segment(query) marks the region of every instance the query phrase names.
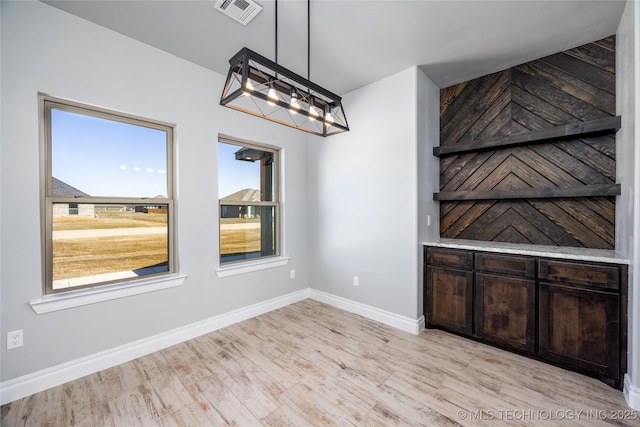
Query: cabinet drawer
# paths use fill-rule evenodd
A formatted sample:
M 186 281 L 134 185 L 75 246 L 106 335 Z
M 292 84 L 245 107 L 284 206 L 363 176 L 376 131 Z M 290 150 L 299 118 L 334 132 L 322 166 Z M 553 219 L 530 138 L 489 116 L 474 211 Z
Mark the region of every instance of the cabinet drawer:
M 498 273 L 531 278 L 535 277 L 535 258 L 510 255 L 503 255 L 491 253 L 475 253 L 475 267 L 477 271 L 493 273 Z
M 440 248 L 427 248 L 426 259 L 426 263 L 430 265 L 434 265 L 452 267 L 459 269 L 473 269 L 473 253 L 470 251 Z
M 619 290 L 619 267 L 610 265 L 570 262 L 551 260 L 539 260 L 539 279 L 569 284 L 574 284 L 615 290 Z

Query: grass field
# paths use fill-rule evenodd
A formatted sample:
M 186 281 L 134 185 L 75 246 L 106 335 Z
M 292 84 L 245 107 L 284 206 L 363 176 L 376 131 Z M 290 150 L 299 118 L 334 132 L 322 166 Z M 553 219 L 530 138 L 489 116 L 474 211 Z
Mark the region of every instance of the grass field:
M 114 236 L 94 238 L 55 240 L 53 244 L 53 280 L 90 276 L 99 274 L 133 270 L 151 266 L 168 261 L 167 239 L 166 235 L 142 235 L 138 236 Z
M 121 236 L 89 237 L 74 239 L 53 239 L 53 280 L 67 279 L 109 273 L 134 270 L 159 264 L 168 261 L 168 240 L 166 234 L 145 234 L 133 236 Z M 53 219 L 53 231 L 80 230 L 119 229 L 167 226 L 167 216 L 162 214 L 149 214 L 129 212 L 100 212 L 97 218 L 72 216 L 68 217 L 58 217 Z M 222 218 L 220 236 L 222 254 L 260 251 L 260 219 Z M 248 228 L 238 228 L 243 225 Z
M 155 214 L 151 215 L 142 213 L 126 212 L 99 212 L 97 218 L 91 217 L 70 216 L 66 217 L 58 217 L 53 219 L 53 231 L 74 230 L 108 229 L 117 228 L 127 228 L 154 227 L 166 225 L 167 221 L 167 214 Z
M 220 230 L 220 246 L 222 255 L 247 252 L 260 251 L 260 219 L 252 218 L 248 219 L 240 218 L 222 218 Z M 238 225 L 236 224 L 257 225 L 259 226 L 242 229 L 229 227 L 229 225 Z
M 117 235 L 101 237 L 89 237 L 73 239 L 53 239 L 53 280 L 65 279 L 90 276 L 100 274 L 134 270 L 159 264 L 168 261 L 168 240 L 166 234 L 144 234 L 132 236 Z M 150 214 L 131 212 L 98 212 L 98 217 L 81 217 L 77 216 L 59 217 L 53 219 L 53 231 L 82 230 L 123 229 L 167 226 L 167 214 Z

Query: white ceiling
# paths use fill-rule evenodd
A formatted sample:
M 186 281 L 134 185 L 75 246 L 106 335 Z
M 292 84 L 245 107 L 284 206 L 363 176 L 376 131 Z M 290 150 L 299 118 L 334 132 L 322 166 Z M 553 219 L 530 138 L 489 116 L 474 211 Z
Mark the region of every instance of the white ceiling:
M 419 66 L 440 88 L 490 73 L 608 36 L 616 31 L 627 0 L 556 0 L 534 1 L 522 0 L 498 1 L 476 0 L 463 1 L 451 0 L 311 0 L 311 80 L 327 89 L 340 95 L 415 65 Z M 245 27 L 213 9 L 216 0 L 105 0 L 45 0 L 48 4 L 225 75 L 228 70 L 228 59 L 245 46 L 271 59 L 275 59 L 275 0 L 255 0 L 265 9 Z M 307 77 L 307 0 L 279 0 L 278 5 L 278 64 Z

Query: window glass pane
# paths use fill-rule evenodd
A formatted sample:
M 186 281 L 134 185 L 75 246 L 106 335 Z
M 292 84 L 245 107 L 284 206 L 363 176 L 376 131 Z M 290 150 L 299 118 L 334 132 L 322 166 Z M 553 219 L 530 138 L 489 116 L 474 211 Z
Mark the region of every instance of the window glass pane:
M 219 172 L 219 193 L 222 202 L 243 201 L 247 202 L 256 201 L 275 201 L 275 165 L 273 152 L 220 142 L 218 146 Z
M 237 205 L 222 204 L 220 208 L 220 229 L 221 263 L 230 262 L 275 255 L 276 251 L 276 236 L 277 212 L 274 206 Z
M 51 160 L 53 183 L 53 195 L 128 197 L 168 197 L 167 158 L 167 131 L 118 121 L 100 118 L 53 108 L 51 112 Z
M 224 142 L 218 143 L 219 165 L 220 225 L 220 264 L 257 258 L 279 255 L 278 228 L 278 214 L 277 167 L 278 151 L 252 144 L 232 143 Z
M 52 206 L 52 244 L 53 290 L 83 286 L 101 282 L 126 279 L 169 271 L 168 214 L 168 204 L 128 204 L 80 203 L 74 204 L 55 202 Z

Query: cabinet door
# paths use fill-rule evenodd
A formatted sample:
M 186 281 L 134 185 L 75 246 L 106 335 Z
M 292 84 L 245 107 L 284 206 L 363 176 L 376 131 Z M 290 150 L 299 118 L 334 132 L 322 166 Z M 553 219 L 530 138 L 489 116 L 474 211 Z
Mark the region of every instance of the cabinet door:
M 535 353 L 535 319 L 536 315 L 535 304 L 535 281 L 516 277 L 481 273 L 476 273 L 476 295 L 476 334 L 484 340 L 526 352 Z
M 539 286 L 539 353 L 545 358 L 573 366 L 592 373 L 615 379 L 620 379 L 619 364 L 620 352 L 619 295 L 614 293 L 565 286 L 542 282 Z
M 425 315 L 427 323 L 441 326 L 450 330 L 470 335 L 472 334 L 473 272 L 433 266 L 428 266 L 426 278 L 426 294 Z

